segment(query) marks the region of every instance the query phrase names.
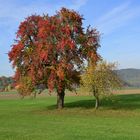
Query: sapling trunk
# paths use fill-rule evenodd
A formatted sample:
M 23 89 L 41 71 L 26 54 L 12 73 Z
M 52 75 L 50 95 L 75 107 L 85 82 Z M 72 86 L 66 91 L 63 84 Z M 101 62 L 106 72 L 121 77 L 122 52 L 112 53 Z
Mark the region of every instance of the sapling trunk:
M 98 109 L 99 105 L 99 99 L 98 90 L 95 86 L 93 89 L 93 94 L 95 98 L 95 109 Z
M 98 109 L 99 105 L 99 97 L 97 96 L 95 96 L 95 109 Z

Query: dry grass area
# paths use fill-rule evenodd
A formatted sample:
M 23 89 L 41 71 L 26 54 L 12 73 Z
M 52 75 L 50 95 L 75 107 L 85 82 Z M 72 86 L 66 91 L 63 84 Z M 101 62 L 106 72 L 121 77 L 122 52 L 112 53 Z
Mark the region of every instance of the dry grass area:
M 9 93 L 9 94 L 0 93 L 0 99 L 14 99 L 19 98 L 19 95 L 17 94 L 13 94 Z
M 15 92 L 11 91 L 13 92 L 1 92 L 0 95 L 0 99 L 20 99 L 21 97 L 18 93 L 14 91 Z M 131 94 L 140 94 L 140 89 L 123 89 L 121 90 L 117 90 L 113 91 L 113 94 L 120 94 L 118 95 L 124 94 L 122 95 Z M 77 94 L 72 92 L 67 91 L 66 94 L 66 96 L 87 96 L 90 94 L 85 91 L 79 90 L 78 89 Z M 47 91 L 46 91 L 41 94 L 37 94 L 37 97 L 41 97 L 52 96 L 56 96 L 56 95 L 55 93 L 49 94 L 48 95 Z M 33 98 L 33 95 L 29 96 L 24 98 Z
M 15 94 L 8 92 L 10 93 L 5 92 L 7 93 L 3 92 L 1 93 L 0 94 L 0 99 L 21 99 L 22 97 L 23 96 L 21 96 L 17 93 L 13 93 Z M 47 95 L 43 93 L 44 94 L 37 95 L 37 97 L 45 97 Z M 33 98 L 33 95 L 29 95 L 31 96 L 23 97 L 25 98 Z
M 112 93 L 116 94 L 140 94 L 140 89 L 124 89 L 120 90 L 117 90 Z
M 22 97 L 20 96 L 19 95 L 19 94 L 15 92 L 1 92 L 0 95 L 0 99 L 19 99 Z M 115 94 L 125 94 L 123 95 L 128 94 L 140 94 L 140 89 L 123 89 L 121 90 L 116 90 L 112 92 Z M 75 93 L 70 92 L 68 91 L 66 92 L 66 96 L 88 96 L 89 94 L 87 92 L 80 90 L 76 92 L 78 93 L 77 94 Z M 57 94 L 53 93 L 50 95 L 46 93 L 48 92 L 44 92 L 41 94 L 37 95 L 37 97 L 41 97 L 52 96 L 57 96 L 55 95 Z M 24 98 L 33 98 L 33 95 L 29 96 Z

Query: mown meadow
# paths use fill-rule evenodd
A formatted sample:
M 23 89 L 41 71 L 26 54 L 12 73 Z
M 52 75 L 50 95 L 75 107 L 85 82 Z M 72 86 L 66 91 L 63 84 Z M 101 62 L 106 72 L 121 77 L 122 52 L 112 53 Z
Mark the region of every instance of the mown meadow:
M 95 111 L 94 107 L 95 99 L 91 96 L 65 96 L 65 108 L 61 110 L 56 109 L 56 97 L 52 96 L 41 97 L 37 97 L 36 99 L 27 98 L 22 100 L 18 99 L 13 99 L 8 98 L 6 99 L 0 98 L 0 140 L 127 140 L 140 140 L 140 94 L 131 94 L 127 95 L 115 95 L 109 99 L 102 99 L 101 105 L 99 109 Z

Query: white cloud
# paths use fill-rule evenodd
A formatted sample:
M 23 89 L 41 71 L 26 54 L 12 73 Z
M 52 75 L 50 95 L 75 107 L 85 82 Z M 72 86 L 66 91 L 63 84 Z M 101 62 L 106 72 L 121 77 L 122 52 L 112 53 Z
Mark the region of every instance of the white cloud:
M 88 0 L 73 0 L 73 4 L 70 6 L 68 7 L 71 9 L 79 10 L 80 8 L 86 4 Z
M 108 12 L 98 19 L 97 20 L 95 24 L 100 31 L 106 35 L 111 33 L 113 32 L 120 27 L 121 27 L 127 24 L 128 22 L 137 17 L 140 16 L 140 7 L 135 7 L 131 8 L 131 4 L 129 3 L 125 3 L 119 6 L 114 8 Z
M 0 1 L 1 3 L 0 8 L 0 16 L 1 22 L 0 24 L 9 24 L 10 26 L 10 22 L 15 23 L 19 22 L 28 16 L 32 14 L 42 14 L 47 13 L 51 15 L 55 13 L 55 11 L 60 9 L 62 7 L 66 7 L 72 9 L 79 10 L 82 6 L 86 4 L 87 0 L 72 0 L 70 4 L 68 6 L 67 3 L 57 3 L 53 4 L 43 1 L 34 1 L 29 3 L 25 5 L 21 4 L 22 3 L 17 3 L 16 0 L 7 0 L 2 2 Z M 7 21 L 6 23 L 5 20 L 2 19 L 6 19 Z

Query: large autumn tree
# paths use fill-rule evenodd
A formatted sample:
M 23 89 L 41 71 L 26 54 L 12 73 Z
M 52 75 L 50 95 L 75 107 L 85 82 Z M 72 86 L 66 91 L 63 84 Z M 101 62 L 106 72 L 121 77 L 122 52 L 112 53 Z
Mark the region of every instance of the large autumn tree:
M 64 104 L 65 89 L 73 90 L 73 85 L 79 83 L 80 77 L 80 73 L 82 69 L 83 65 L 87 64 L 89 60 L 96 63 L 99 59 L 99 55 L 97 54 L 97 50 L 99 46 L 99 34 L 96 29 L 92 29 L 90 26 L 85 29 L 83 28 L 82 23 L 83 17 L 75 11 L 63 8 L 54 15 L 55 16 L 50 16 L 46 15 L 42 16 L 33 15 L 28 17 L 20 24 L 17 34 L 16 42 L 12 45 L 12 49 L 9 53 L 9 58 L 13 65 L 16 70 L 15 77 L 16 81 L 18 82 L 21 76 L 27 76 L 31 77 L 34 85 L 45 84 L 51 93 L 51 91 L 56 90 L 57 92 L 57 108 L 63 108 Z

